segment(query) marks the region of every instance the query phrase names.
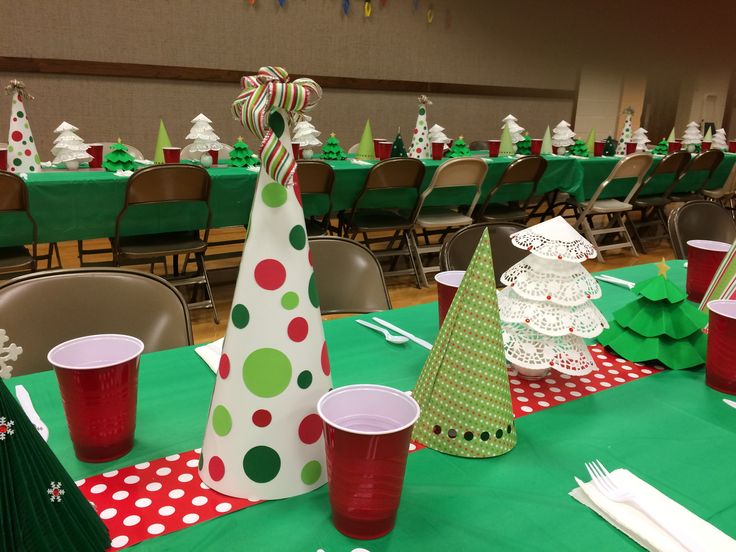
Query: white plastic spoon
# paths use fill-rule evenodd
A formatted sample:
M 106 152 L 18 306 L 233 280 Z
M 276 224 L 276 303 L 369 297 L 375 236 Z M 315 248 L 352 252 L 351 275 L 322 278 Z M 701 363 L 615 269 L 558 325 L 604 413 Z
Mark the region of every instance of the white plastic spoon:
M 357 323 L 368 328 L 383 334 L 387 342 L 394 344 L 402 344 L 408 341 L 408 337 L 393 335 L 387 330 L 379 326 L 370 323 L 363 320 L 356 320 Z

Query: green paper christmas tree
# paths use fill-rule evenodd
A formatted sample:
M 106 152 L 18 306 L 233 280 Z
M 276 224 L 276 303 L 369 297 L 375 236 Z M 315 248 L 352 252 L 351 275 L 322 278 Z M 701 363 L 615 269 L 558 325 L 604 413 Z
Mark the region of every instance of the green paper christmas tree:
M 347 155 L 341 147 L 339 142 L 334 132 L 333 132 L 323 145 L 321 158 L 329 160 L 343 160 L 347 158 Z
M 595 149 L 596 133 L 594 127 L 589 133 L 587 138 L 585 144 L 587 148 L 589 155 L 596 150 Z
M 375 160 L 375 151 L 370 123 L 369 119 L 366 123 L 360 142 L 358 150 L 355 157 L 362 160 Z
M 78 489 L 75 483 L 13 397 L 4 382 L 0 379 L 0 467 L 2 484 L 0 498 L 0 551 L 27 551 L 42 552 L 49 551 L 102 552 L 112 544 L 107 529 L 89 502 Z
M 452 146 L 446 155 L 446 157 L 450 158 L 465 157 L 471 155 L 471 151 L 468 145 L 464 141 L 462 136 L 461 136 L 453 142 Z
M 573 145 L 568 149 L 567 154 L 572 155 L 583 157 L 589 157 L 589 150 L 585 142 L 581 141 L 583 140 L 576 139 Z
M 621 357 L 633 362 L 643 362 L 656 361 L 674 370 L 696 367 L 704 363 L 706 358 L 707 335 L 702 332 L 708 322 L 708 316 L 686 300 L 687 294 L 668 280 L 666 274 L 669 269 L 663 260 L 658 264 L 659 273 L 656 277 L 640 282 L 632 289 L 640 298 L 614 312 L 614 321 L 610 322 L 610 327 L 598 336 L 599 343 L 611 348 Z
M 502 131 L 499 150 L 499 156 L 512 156 L 516 153 L 513 145 L 511 134 L 508 125 L 509 124 L 505 124 Z
M 540 154 L 552 155 L 553 154 L 551 134 L 550 126 L 547 126 L 545 133 L 543 137 L 541 149 Z
M 124 171 L 129 170 L 135 170 L 136 166 L 133 156 L 129 154 L 126 146 L 118 138 L 118 142 L 111 145 L 111 152 L 104 156 L 103 167 L 106 171 L 113 172 L 120 170 Z
M 154 161 L 155 164 L 162 164 L 165 162 L 163 152 L 163 147 L 171 147 L 171 142 L 164 124 L 163 120 L 160 120 L 160 124 L 155 148 Z
M 407 158 L 407 153 L 403 141 L 401 134 L 400 129 L 399 129 L 392 145 L 391 152 L 391 157 L 400 157 Z
M 656 145 L 652 151 L 653 154 L 660 155 L 667 155 L 668 153 L 668 145 L 669 145 L 667 140 L 663 139 Z
M 233 149 L 230 153 L 229 165 L 235 167 L 248 167 L 259 166 L 260 162 L 258 158 L 250 149 L 241 136 L 233 145 Z
M 516 143 L 516 153 L 522 155 L 531 155 L 531 137 L 527 134 L 522 140 Z
M 489 234 L 485 229 L 412 394 L 421 407 L 421 415 L 415 426 L 413 437 L 425 445 L 438 451 L 458 456 L 477 458 L 493 457 L 506 453 L 516 445 L 517 437 L 514 425 L 508 377 L 496 293 Z
M 606 139 L 604 145 L 603 152 L 603 156 L 613 156 L 616 154 L 617 142 L 609 135 Z

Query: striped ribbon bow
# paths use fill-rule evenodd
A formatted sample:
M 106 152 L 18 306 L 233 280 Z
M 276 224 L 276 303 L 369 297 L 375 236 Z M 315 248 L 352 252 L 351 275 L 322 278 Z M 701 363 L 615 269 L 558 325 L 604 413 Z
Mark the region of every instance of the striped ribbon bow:
M 232 105 L 233 114 L 240 120 L 242 124 L 262 140 L 260 153 L 262 165 L 273 179 L 283 185 L 289 183 L 296 168 L 296 163 L 292 151 L 280 139 L 286 126 L 303 113 L 312 109 L 319 101 L 322 95 L 321 87 L 312 79 L 302 78 L 289 83 L 289 75 L 282 67 L 262 67 L 256 75 L 242 77 L 241 82 L 242 91 Z

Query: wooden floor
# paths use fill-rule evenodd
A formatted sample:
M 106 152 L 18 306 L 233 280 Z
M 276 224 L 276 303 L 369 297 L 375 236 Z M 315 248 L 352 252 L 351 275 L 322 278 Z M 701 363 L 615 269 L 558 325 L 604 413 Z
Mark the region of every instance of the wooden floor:
M 222 337 L 225 332 L 232 299 L 239 258 L 230 258 L 207 263 L 213 285 L 213 292 L 221 324 L 214 324 L 211 311 L 203 309 L 193 311 L 191 316 L 195 343 L 205 343 Z M 636 257 L 626 250 L 607 253 L 605 263 L 590 261 L 584 263 L 585 268 L 591 272 L 606 270 L 638 264 L 657 262 L 663 257 L 667 259 L 673 259 L 673 252 L 665 240 L 658 245 L 652 245 L 647 248 L 647 254 Z M 417 290 L 412 277 L 399 277 L 389 278 L 387 282 L 393 306 L 397 308 L 434 301 L 436 300 L 436 288 L 430 275 L 430 287 Z M 76 242 L 64 242 L 59 244 L 63 266 L 67 268 L 79 266 Z M 210 241 L 245 238 L 244 230 L 236 228 L 211 230 Z M 90 240 L 85 243 L 85 247 L 109 247 L 107 240 Z M 208 252 L 216 252 L 237 251 L 237 245 L 212 249 Z M 158 274 L 162 273 L 163 268 L 160 264 L 155 267 Z M 139 267 L 147 271 L 151 267 Z

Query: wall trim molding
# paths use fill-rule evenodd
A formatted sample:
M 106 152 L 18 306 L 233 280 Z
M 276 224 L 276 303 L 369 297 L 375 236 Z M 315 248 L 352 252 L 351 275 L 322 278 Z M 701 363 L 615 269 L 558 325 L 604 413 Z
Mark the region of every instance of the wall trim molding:
M 0 56 L 0 72 L 11 72 L 149 79 L 176 80 L 238 84 L 242 75 L 254 74 L 255 71 L 126 63 L 43 58 L 9 57 Z M 566 89 L 500 86 L 439 82 L 413 81 L 310 75 L 298 75 L 312 78 L 325 88 L 353 90 L 450 94 L 502 97 L 561 99 L 573 101 L 573 120 L 577 101 L 580 78 L 578 77 L 574 88 Z

